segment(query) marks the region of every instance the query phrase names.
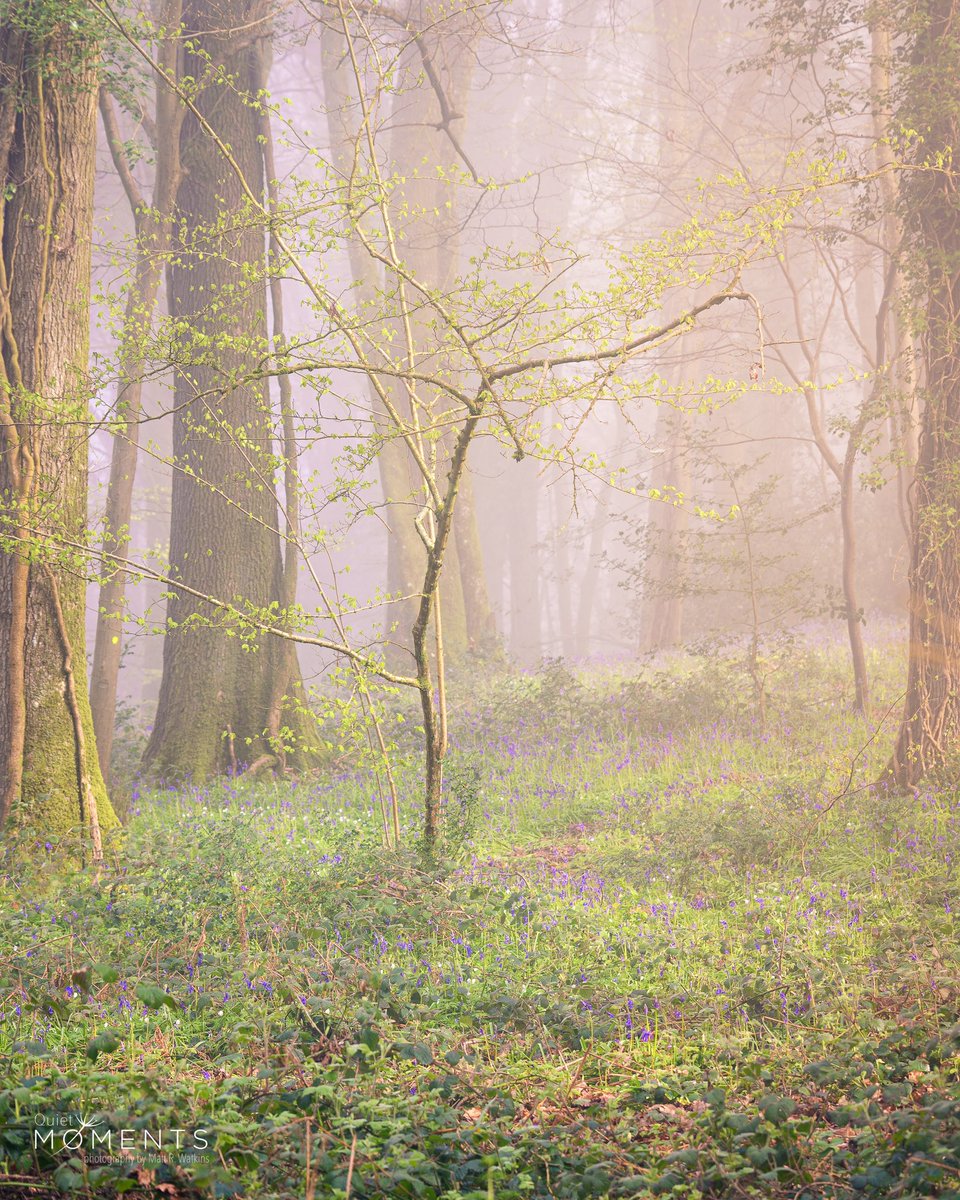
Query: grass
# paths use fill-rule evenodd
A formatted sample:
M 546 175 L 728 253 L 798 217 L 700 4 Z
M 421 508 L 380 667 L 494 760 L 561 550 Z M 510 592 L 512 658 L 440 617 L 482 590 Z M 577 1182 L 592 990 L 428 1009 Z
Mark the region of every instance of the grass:
M 735 663 L 685 659 L 628 678 L 612 670 L 577 676 L 557 664 L 538 675 L 492 679 L 460 708 L 448 779 L 450 811 L 468 846 L 441 864 L 427 864 L 415 851 L 416 804 L 405 810 L 407 850 L 384 851 L 368 776 L 245 784 L 227 780 L 202 788 L 135 796 L 122 855 L 100 881 L 65 865 L 61 846 L 13 847 L 0 902 L 0 1196 L 46 1193 L 274 1197 L 741 1197 L 960 1196 L 960 1123 L 957 908 L 958 798 L 947 788 L 886 800 L 868 790 L 890 746 L 895 714 L 879 728 L 849 714 L 843 654 L 798 645 L 790 678 L 775 680 L 770 727 L 760 730 Z M 894 706 L 902 664 L 888 651 L 874 662 L 879 714 Z M 400 771 L 405 795 L 415 795 L 415 768 Z

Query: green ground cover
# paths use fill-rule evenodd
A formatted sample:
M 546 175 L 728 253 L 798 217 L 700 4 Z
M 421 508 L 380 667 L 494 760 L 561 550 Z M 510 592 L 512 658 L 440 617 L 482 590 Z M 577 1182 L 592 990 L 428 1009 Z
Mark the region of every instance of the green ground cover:
M 579 676 L 555 665 L 537 675 L 493 679 L 460 708 L 448 779 L 451 823 L 467 841 L 429 864 L 415 850 L 416 804 L 407 805 L 404 851 L 384 851 L 368 774 L 138 793 L 119 860 L 100 880 L 65 866 L 60 845 L 11 847 L 0 891 L 0 1195 L 95 1194 L 305 1197 L 743 1197 L 960 1196 L 958 795 L 945 784 L 906 798 L 881 798 L 868 789 L 890 747 L 903 662 L 887 647 L 873 662 L 878 700 L 872 722 L 851 715 L 843 651 L 799 645 L 772 683 L 769 725 L 759 727 L 742 674 L 732 661 L 685 659 L 628 676 L 612 668 Z M 416 795 L 414 766 L 400 773 L 405 796 Z

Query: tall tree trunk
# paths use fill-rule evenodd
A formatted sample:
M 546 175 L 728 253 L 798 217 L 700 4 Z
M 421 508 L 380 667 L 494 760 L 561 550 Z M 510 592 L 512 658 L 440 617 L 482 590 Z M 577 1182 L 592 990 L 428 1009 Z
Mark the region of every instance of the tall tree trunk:
M 233 770 L 279 750 L 268 738 L 277 672 L 289 670 L 281 641 L 230 624 L 215 606 L 198 597 L 212 597 L 256 614 L 281 601 L 283 581 L 270 404 L 263 383 L 249 378 L 267 351 L 265 268 L 266 246 L 262 222 L 246 208 L 238 170 L 255 196 L 265 191 L 259 106 L 255 103 L 262 41 L 269 33 L 256 0 L 194 0 L 184 6 L 183 75 L 199 82 L 195 107 L 232 155 L 236 170 L 193 114 L 188 114 L 181 129 L 180 152 L 184 173 L 177 192 L 174 253 L 168 276 L 171 316 L 177 324 L 179 362 L 176 373 L 171 510 L 170 574 L 189 591 L 172 586 L 168 602 L 163 674 L 156 720 L 143 761 L 153 772 L 200 779 L 218 770 Z M 290 732 L 288 762 L 309 762 L 313 729 L 298 705 L 299 669 L 285 690 L 284 722 Z
M 554 575 L 556 584 L 559 636 L 562 655 L 567 660 L 573 659 L 579 652 L 574 630 L 573 594 L 574 590 L 570 551 L 571 546 L 569 510 L 564 508 L 566 499 L 559 486 L 552 488 L 552 526 L 555 531 L 553 553 L 555 561 Z M 588 576 L 584 575 L 584 586 L 588 581 Z
M 676 202 L 674 188 L 683 187 L 691 174 L 692 148 L 703 137 L 700 118 L 692 111 L 690 50 L 694 37 L 700 7 L 688 0 L 672 3 L 656 0 L 653 12 L 657 45 L 658 84 L 656 102 L 661 124 L 658 152 L 664 208 Z M 655 581 L 643 606 L 641 645 L 649 651 L 677 647 L 683 638 L 684 580 L 684 542 L 690 518 L 684 503 L 652 503 L 649 514 L 647 572 Z M 664 454 L 654 462 L 650 481 L 653 488 L 666 493 L 687 493 L 690 485 L 690 435 L 684 413 L 664 403 L 657 412 L 655 443 Z M 671 349 L 673 364 L 668 373 L 678 386 L 682 384 L 685 365 L 684 350 L 689 348 L 688 338 L 680 338 Z
M 172 211 L 179 180 L 179 134 L 184 112 L 179 98 L 162 80 L 156 87 L 156 175 L 150 204 L 141 196 L 125 155 L 110 93 L 101 90 L 100 105 L 109 146 L 133 211 L 138 257 L 125 311 L 116 416 L 120 424 L 114 439 L 104 521 L 104 549 L 107 555 L 125 556 L 130 531 L 138 450 L 146 339 L 153 318 L 166 252 L 169 246 Z M 106 560 L 104 566 L 99 598 L 90 692 L 100 767 L 105 780 L 109 781 L 116 712 L 118 681 L 123 649 L 126 576 L 116 563 Z M 176 33 L 180 15 L 180 0 L 166 0 L 159 25 L 167 35 L 159 53 L 162 69 L 172 73 L 176 62 Z
M 590 524 L 590 534 L 587 547 L 586 564 L 577 605 L 576 636 L 577 656 L 585 660 L 589 655 L 591 650 L 591 635 L 597 590 L 602 568 L 601 559 L 604 538 L 609 519 L 609 507 L 604 496 L 597 496 Z
M 914 468 L 919 453 L 918 438 L 919 419 L 917 409 L 918 389 L 912 386 L 916 365 L 913 333 L 906 312 L 906 281 L 902 271 L 903 227 L 900 217 L 900 189 L 891 135 L 894 130 L 892 103 L 895 24 L 880 6 L 871 26 L 870 87 L 875 143 L 875 156 L 884 210 L 880 226 L 884 261 L 884 277 L 891 272 L 887 321 L 890 327 L 886 342 L 890 348 L 891 414 L 898 445 L 896 458 L 898 508 L 905 535 L 910 536 L 910 494 Z
M 904 189 L 913 226 L 915 259 L 924 271 L 927 297 L 920 344 L 925 380 L 919 452 L 915 478 L 910 579 L 910 632 L 907 692 L 902 723 L 885 779 L 901 787 L 913 786 L 929 771 L 956 766 L 960 747 L 960 522 L 957 515 L 960 469 L 960 218 L 953 172 L 938 164 L 917 174 Z M 942 155 L 948 164 L 960 141 L 960 9 L 957 0 L 930 0 L 923 6 L 930 21 L 918 40 L 908 99 L 908 119 L 923 136 L 921 153 L 929 164 Z
M 3 229 L 0 268 L 0 660 L 0 813 L 44 837 L 81 829 L 90 836 L 98 857 L 100 831 L 116 824 L 97 763 L 86 682 L 84 617 L 85 561 L 80 552 L 86 526 L 88 407 L 87 355 L 97 78 L 95 49 L 77 24 L 26 2 L 8 5 L 0 35 L 0 220 Z

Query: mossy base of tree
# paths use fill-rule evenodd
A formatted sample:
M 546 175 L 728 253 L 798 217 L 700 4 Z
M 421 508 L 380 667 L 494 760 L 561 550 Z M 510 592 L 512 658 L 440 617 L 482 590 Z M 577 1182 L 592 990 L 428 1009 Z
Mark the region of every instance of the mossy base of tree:
M 299 772 L 319 769 L 329 764 L 330 756 L 323 746 L 316 718 L 302 697 L 302 685 L 298 682 L 292 690 L 295 698 L 284 702 L 280 722 L 280 745 L 267 734 L 269 723 L 265 703 L 259 713 L 235 712 L 231 721 L 212 704 L 207 710 L 194 705 L 190 719 L 181 719 L 178 711 L 169 711 L 162 729 L 155 729 L 144 758 L 143 771 L 148 778 L 172 782 L 203 781 L 220 774 L 242 774 L 255 763 L 263 766 L 263 759 L 271 759 L 270 768 L 280 767 Z
M 22 835 L 33 836 L 42 841 L 68 842 L 90 838 L 90 812 L 81 810 L 74 734 L 62 693 L 56 686 L 51 686 L 34 704 L 25 748 L 23 777 L 20 797 L 11 814 L 11 824 Z M 103 837 L 121 827 L 101 775 L 95 755 L 91 755 L 85 765 L 88 783 L 97 807 L 97 817 Z M 88 746 L 94 746 L 92 722 L 88 705 L 81 704 L 81 717 Z

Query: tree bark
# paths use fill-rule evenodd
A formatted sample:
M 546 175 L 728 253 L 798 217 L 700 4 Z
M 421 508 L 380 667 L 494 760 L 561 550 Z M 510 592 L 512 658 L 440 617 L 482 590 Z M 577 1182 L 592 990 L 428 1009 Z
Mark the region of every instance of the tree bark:
M 80 24 L 20 3 L 8 7 L 0 38 L 0 154 L 2 246 L 0 261 L 0 645 L 0 815 L 42 837 L 80 832 L 91 838 L 97 858 L 100 832 L 117 824 L 96 760 L 85 670 L 85 561 L 63 551 L 59 537 L 82 544 L 86 528 L 87 469 L 86 452 L 90 419 L 87 368 L 97 75 L 95 44 Z
M 904 232 L 901 219 L 900 188 L 891 134 L 894 129 L 892 103 L 895 23 L 880 8 L 871 25 L 870 86 L 875 142 L 875 156 L 884 211 L 880 226 L 883 245 L 884 275 L 893 272 L 889 289 L 891 298 L 887 319 L 891 330 L 886 342 L 890 346 L 891 414 L 898 451 L 896 458 L 898 508 L 905 535 L 910 536 L 910 498 L 914 466 L 919 455 L 918 436 L 919 419 L 917 410 L 918 390 L 911 386 L 915 368 L 914 337 L 905 313 L 907 299 L 902 267 Z
M 664 453 L 662 467 L 659 460 L 652 476 L 656 488 L 667 495 L 666 503 L 652 501 L 649 523 L 649 569 L 656 582 L 645 604 L 643 646 L 648 652 L 679 647 L 683 637 L 683 607 L 686 569 L 683 546 L 689 519 L 683 503 L 670 501 L 670 495 L 685 495 L 689 488 L 689 442 L 684 415 L 681 411 L 664 406 L 657 415 L 657 439 L 659 447 Z
M 609 519 L 609 508 L 604 496 L 597 496 L 590 524 L 590 534 L 587 546 L 586 564 L 582 579 L 577 607 L 576 628 L 576 654 L 582 659 L 588 658 L 591 650 L 591 635 L 597 590 L 602 566 L 600 561 L 606 529 Z
M 266 241 L 261 219 L 246 205 L 238 170 L 255 196 L 264 195 L 264 178 L 259 105 L 255 104 L 263 40 L 270 32 L 254 0 L 193 0 L 184 7 L 183 75 L 200 83 L 194 102 L 198 113 L 232 154 L 234 168 L 192 112 L 184 120 L 179 141 L 183 175 L 177 193 L 168 291 L 177 340 L 170 555 L 170 576 L 194 591 L 256 613 L 280 604 L 283 588 L 272 415 L 264 383 L 249 378 L 269 351 L 266 317 Z M 169 592 L 163 670 L 157 714 L 143 763 L 155 774 L 200 779 L 218 771 L 236 769 L 278 749 L 269 735 L 277 672 L 290 673 L 289 658 L 280 640 L 226 623 L 216 607 L 174 587 Z M 301 712 L 299 668 L 294 663 L 292 677 L 284 680 L 284 751 L 291 766 L 309 763 L 315 735 L 311 720 Z
M 956 513 L 960 473 L 960 220 L 950 159 L 960 141 L 960 5 L 954 0 L 927 0 L 928 23 L 918 39 L 907 102 L 912 126 L 923 134 L 921 152 L 926 166 L 904 189 L 915 263 L 923 266 L 926 288 L 925 318 L 919 338 L 925 381 L 913 511 L 910 581 L 910 631 L 907 691 L 901 728 L 883 781 L 902 787 L 914 787 L 926 773 L 956 767 L 960 724 L 960 519 Z M 936 161 L 941 154 L 947 167 Z

